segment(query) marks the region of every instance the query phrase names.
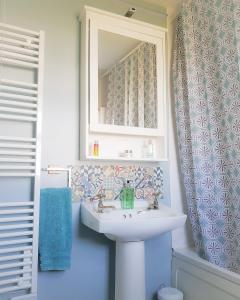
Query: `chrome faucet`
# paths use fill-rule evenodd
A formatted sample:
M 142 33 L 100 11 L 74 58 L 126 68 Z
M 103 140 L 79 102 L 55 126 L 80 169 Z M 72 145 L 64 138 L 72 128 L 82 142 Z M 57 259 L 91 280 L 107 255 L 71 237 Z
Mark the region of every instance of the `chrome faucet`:
M 156 193 L 153 193 L 154 200 L 150 203 L 148 209 L 150 210 L 154 209 L 152 210 L 155 210 L 159 209 L 159 206 L 158 197 L 163 194 L 160 192 Z
M 95 196 L 90 198 L 90 200 L 91 202 L 96 201 L 98 201 L 98 207 L 97 212 L 100 213 L 104 213 L 104 209 L 106 209 L 110 208 L 115 209 L 116 207 L 112 205 L 107 206 L 103 204 L 103 202 L 106 197 L 105 193 L 100 193 Z

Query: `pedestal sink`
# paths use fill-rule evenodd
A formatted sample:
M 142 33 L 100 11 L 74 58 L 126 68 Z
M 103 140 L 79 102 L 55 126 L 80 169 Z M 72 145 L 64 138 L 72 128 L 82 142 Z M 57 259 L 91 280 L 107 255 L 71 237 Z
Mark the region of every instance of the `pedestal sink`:
M 109 206 L 113 205 L 117 208 L 105 209 L 103 213 L 98 213 L 96 202 L 85 201 L 81 207 L 81 219 L 84 224 L 97 232 L 102 233 L 110 239 L 116 241 L 116 271 L 115 300 L 145 300 L 145 270 L 144 247 L 144 241 L 153 237 L 172 230 L 184 225 L 186 219 L 186 215 L 177 213 L 170 208 L 162 204 L 159 204 L 159 209 L 153 210 L 148 209 L 149 202 L 145 200 L 135 200 L 135 209 L 127 210 L 121 210 L 120 201 L 104 201 L 104 204 Z

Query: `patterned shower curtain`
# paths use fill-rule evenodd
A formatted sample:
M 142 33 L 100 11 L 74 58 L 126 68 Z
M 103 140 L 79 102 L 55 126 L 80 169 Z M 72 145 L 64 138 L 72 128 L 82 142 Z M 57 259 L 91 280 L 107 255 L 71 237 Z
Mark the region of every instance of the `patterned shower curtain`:
M 108 89 L 107 92 L 106 115 L 106 123 L 108 124 L 130 126 L 150 128 L 157 128 L 157 93 L 156 70 L 156 47 L 154 44 L 146 43 L 142 43 L 137 49 L 124 60 L 114 66 L 108 75 L 107 82 Z
M 177 19 L 176 30 L 176 40 L 174 52 L 173 75 L 177 130 L 181 167 L 188 204 L 188 208 L 196 249 L 201 256 L 211 262 L 236 272 L 240 273 L 240 0 L 194 0 L 184 5 L 180 14 Z

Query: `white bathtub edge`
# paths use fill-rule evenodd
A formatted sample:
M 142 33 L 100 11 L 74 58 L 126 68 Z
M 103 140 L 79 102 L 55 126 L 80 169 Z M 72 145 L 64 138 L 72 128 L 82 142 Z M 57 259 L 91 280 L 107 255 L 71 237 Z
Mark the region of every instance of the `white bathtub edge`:
M 193 248 L 185 248 L 181 249 L 173 249 L 173 257 L 175 257 L 192 264 L 218 276 L 219 276 L 225 279 L 240 285 L 240 275 L 215 265 L 203 259 L 198 256 Z
M 172 259 L 172 286 L 181 290 L 184 294 L 184 300 L 240 300 L 240 275 L 229 271 L 214 265 L 202 259 L 190 248 L 186 248 L 184 249 L 174 249 Z

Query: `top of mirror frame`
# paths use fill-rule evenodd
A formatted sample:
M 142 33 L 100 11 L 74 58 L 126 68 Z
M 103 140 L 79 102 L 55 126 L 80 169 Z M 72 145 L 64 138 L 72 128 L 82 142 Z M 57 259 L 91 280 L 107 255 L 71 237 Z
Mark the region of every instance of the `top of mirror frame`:
M 90 16 L 96 14 L 100 15 L 99 14 L 114 18 L 118 18 L 118 19 L 126 22 L 130 24 L 137 24 L 141 26 L 145 26 L 159 31 L 159 29 L 163 32 L 168 32 L 168 29 L 165 27 L 146 22 L 135 18 L 129 18 L 125 16 L 115 13 L 101 9 L 96 8 L 91 6 L 85 5 L 81 11 L 79 18 L 78 16 L 79 20 L 80 21 L 86 17 L 92 17 Z

